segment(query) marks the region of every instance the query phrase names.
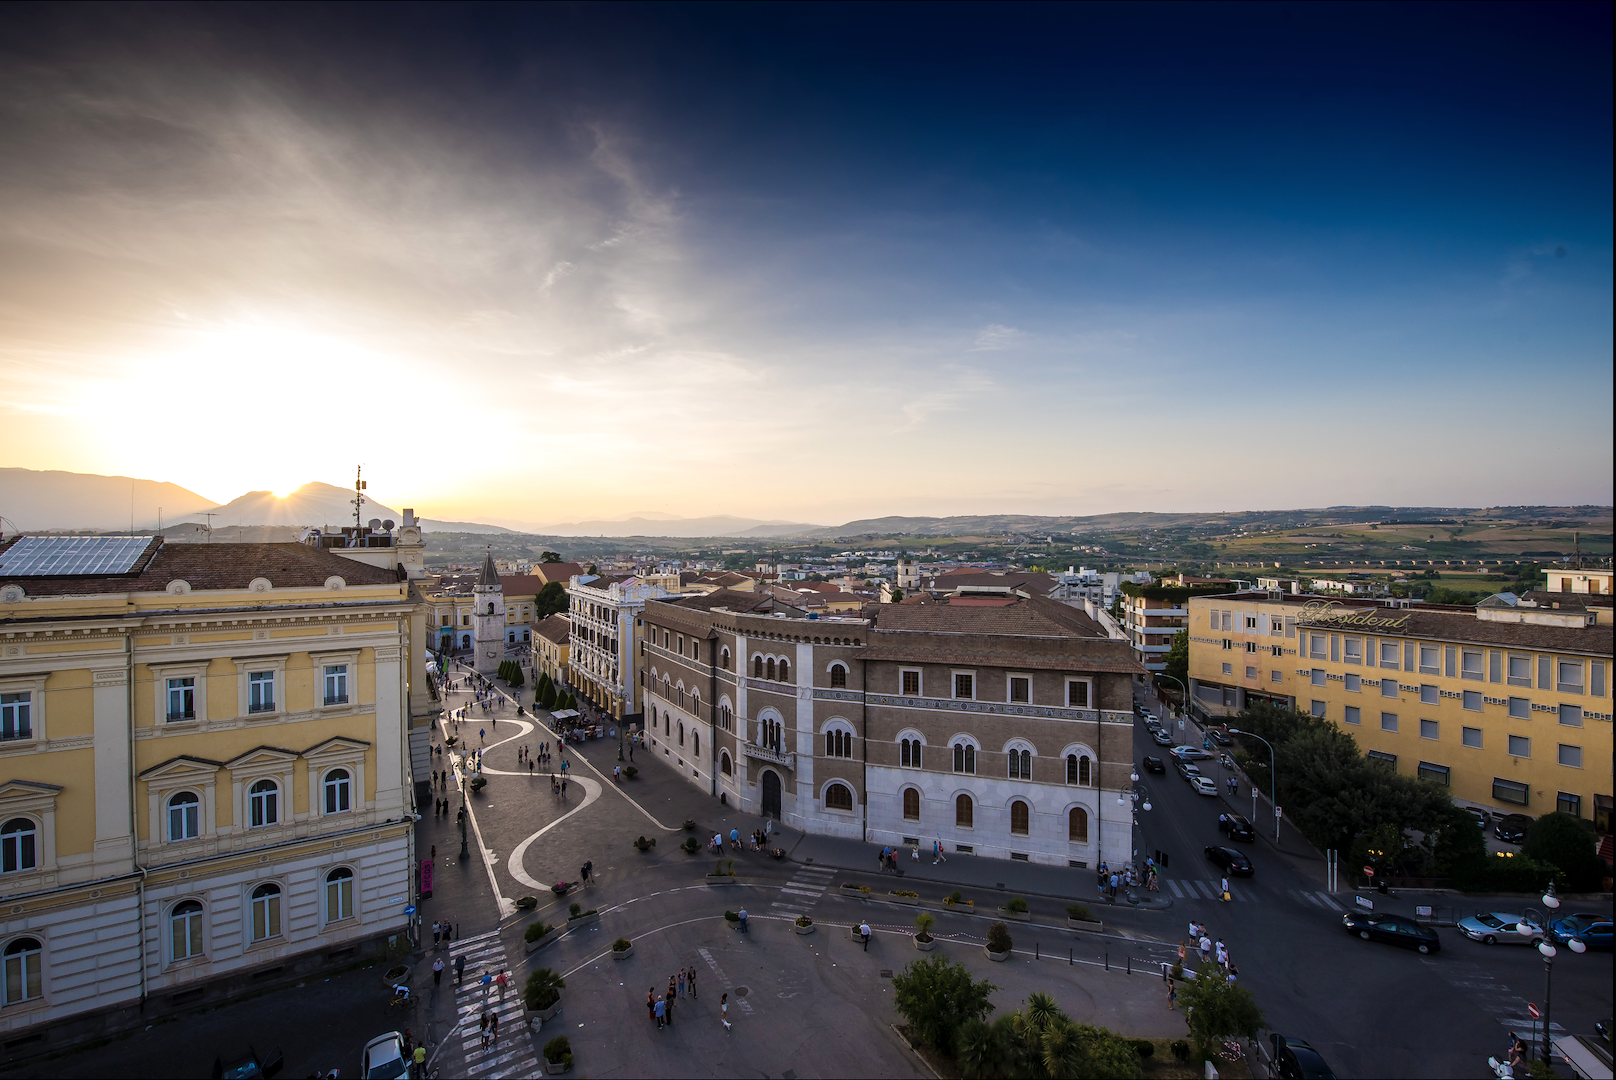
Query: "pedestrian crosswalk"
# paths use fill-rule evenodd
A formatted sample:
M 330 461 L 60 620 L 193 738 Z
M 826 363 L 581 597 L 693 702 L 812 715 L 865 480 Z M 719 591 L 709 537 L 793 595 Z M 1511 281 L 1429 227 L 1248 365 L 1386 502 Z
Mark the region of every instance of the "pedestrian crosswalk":
M 1190 901 L 1221 901 L 1220 882 L 1195 879 L 1164 879 L 1164 883 L 1175 899 Z M 1291 889 L 1286 891 L 1291 900 L 1303 905 L 1338 913 L 1344 910 L 1327 892 Z M 1231 902 L 1250 903 L 1262 903 L 1263 899 L 1250 884 L 1242 882 L 1230 882 Z
M 789 883 L 781 889 L 781 899 L 772 903 L 771 907 L 783 914 L 802 915 L 811 910 L 823 895 L 835 874 L 832 869 L 803 865 L 797 871 Z
M 441 1036 L 441 1049 L 433 1067 L 443 1075 L 488 1080 L 537 1076 L 543 1074 L 529 1031 L 524 1024 L 519 988 L 513 982 L 502 995 L 496 985 L 482 981 L 511 970 L 500 933 L 495 931 L 456 941 L 451 947 L 447 974 L 452 984 L 455 960 L 465 957 L 464 977 L 454 988 L 454 1027 Z M 499 1020 L 497 1041 L 484 1049 L 480 1020 L 484 1009 Z

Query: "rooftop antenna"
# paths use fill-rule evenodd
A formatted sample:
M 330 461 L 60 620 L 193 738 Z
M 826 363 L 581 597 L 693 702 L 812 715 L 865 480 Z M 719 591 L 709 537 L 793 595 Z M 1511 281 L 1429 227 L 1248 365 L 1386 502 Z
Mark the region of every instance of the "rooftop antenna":
M 362 464 L 356 467 L 355 498 L 351 501 L 355 508 L 355 532 L 357 536 L 361 526 L 362 508 L 365 498 L 363 493 L 369 485 L 362 478 Z
M 208 519 L 206 524 L 207 542 L 211 544 L 211 533 L 212 531 L 211 518 L 217 514 L 214 512 L 205 512 L 201 515 Z

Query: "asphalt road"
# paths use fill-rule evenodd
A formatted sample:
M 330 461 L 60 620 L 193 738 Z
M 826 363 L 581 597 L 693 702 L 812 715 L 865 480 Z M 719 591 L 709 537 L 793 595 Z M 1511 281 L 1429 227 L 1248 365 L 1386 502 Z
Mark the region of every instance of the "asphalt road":
M 1546 964 L 1533 948 L 1472 943 L 1453 928 L 1441 928 L 1442 950 L 1430 956 L 1349 936 L 1342 927 L 1340 910 L 1353 906 L 1357 892 L 1324 893 L 1323 861 L 1284 854 L 1265 838 L 1231 845 L 1244 850 L 1255 867 L 1253 877 L 1231 879 L 1237 899 L 1228 903 L 1207 898 L 1193 884 L 1199 880 L 1216 889 L 1220 871 L 1203 857 L 1206 845 L 1229 844 L 1216 828 L 1219 812 L 1253 813 L 1246 786 L 1238 798 L 1199 796 L 1174 770 L 1166 748 L 1153 743 L 1142 721 L 1136 729 L 1136 762 L 1148 754 L 1165 759 L 1167 774 L 1141 774 L 1154 809 L 1139 813 L 1138 847 L 1147 854 L 1158 849 L 1169 855 L 1162 895 L 1174 895 L 1170 935 L 1186 935 L 1190 918 L 1201 920 L 1228 944 L 1241 980 L 1253 989 L 1272 1029 L 1310 1041 L 1343 1077 L 1439 1077 L 1488 1075 L 1486 1057 L 1504 1051 L 1510 1030 L 1528 1031 L 1527 1002 L 1546 1005 Z M 1563 948 L 1554 962 L 1552 1018 L 1557 1030 L 1591 1035 L 1595 1022 L 1612 1016 L 1613 969 L 1611 952 L 1576 955 Z M 1460 917 L 1481 910 L 1519 911 L 1530 899 L 1363 893 L 1378 910 L 1413 916 L 1416 904 L 1453 905 Z M 1201 770 L 1221 784 L 1229 772 L 1203 760 Z M 1200 745 L 1200 732 L 1189 722 L 1177 740 Z M 1575 909 L 1610 911 L 1609 902 Z

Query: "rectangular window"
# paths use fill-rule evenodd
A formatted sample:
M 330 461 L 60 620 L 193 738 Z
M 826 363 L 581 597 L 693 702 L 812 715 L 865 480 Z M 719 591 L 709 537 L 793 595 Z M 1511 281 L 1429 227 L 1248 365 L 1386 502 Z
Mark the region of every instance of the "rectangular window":
M 1558 812 L 1577 817 L 1581 817 L 1581 795 L 1572 793 L 1558 792 L 1556 808 Z
M 1068 682 L 1068 707 L 1077 708 L 1090 708 L 1090 685 L 1088 681 L 1073 680 Z
M 167 708 L 167 719 L 171 721 L 195 719 L 195 680 L 192 676 L 185 678 L 171 678 L 167 680 L 168 701 Z
M 1397 760 L 1397 755 L 1377 750 L 1369 750 L 1366 755 L 1369 760 L 1388 765 L 1394 768 Z
M 1328 635 L 1319 633 L 1311 633 L 1310 638 L 1310 645 L 1309 658 L 1322 660 L 1328 658 Z
M 1481 748 L 1483 744 L 1483 736 L 1481 727 L 1465 726 L 1461 728 L 1462 738 L 1462 744 L 1467 747 L 1476 748 Z
M 1330 662 L 1340 662 L 1340 636 L 1332 633 L 1329 637 L 1330 641 Z
M 1540 655 L 1538 663 L 1538 689 L 1547 690 L 1552 689 L 1553 661 L 1551 657 Z
M 1327 685 L 1327 677 L 1324 669 L 1313 668 L 1311 671 L 1310 681 L 1312 686 L 1323 686 Z
M 1354 636 L 1348 636 L 1343 639 L 1343 659 L 1345 663 L 1359 665 L 1363 664 L 1363 642 L 1361 638 Z
M 1508 709 L 1510 718 L 1525 719 L 1530 719 L 1531 711 L 1530 699 L 1512 696 L 1508 700 Z
M 249 700 L 248 707 L 250 713 L 270 712 L 275 710 L 274 671 L 249 673 Z
M 1568 744 L 1558 744 L 1558 763 L 1563 766 L 1578 768 L 1582 768 L 1582 747 Z
M 1383 678 L 1381 681 L 1381 696 L 1384 698 L 1391 698 L 1395 699 L 1399 697 L 1399 682 L 1394 676 L 1393 678 Z
M 1457 674 L 1458 651 L 1456 647 L 1451 645 L 1445 647 L 1444 651 L 1445 661 L 1445 675 L 1449 678 L 1454 678 Z
M 324 705 L 344 704 L 348 702 L 348 672 L 347 665 L 324 665 Z
M 1232 624 L 1233 612 L 1225 610 L 1221 612 L 1221 629 L 1224 631 L 1231 631 L 1233 628 Z
M 1581 662 L 1572 662 L 1560 661 L 1558 667 L 1557 692 L 1564 693 L 1582 694 L 1584 686 L 1583 677 L 1583 666 Z
M 1258 617 L 1248 614 L 1245 618 L 1245 628 L 1249 631 L 1256 632 L 1258 625 Z
M 1495 777 L 1492 790 L 1492 797 L 1497 801 L 1523 806 L 1529 805 L 1529 790 L 1528 785 L 1514 781 Z
M 1030 699 L 1030 679 L 1023 677 L 1011 677 L 1009 681 L 1009 701 L 1016 703 L 1028 703 Z
M 1344 710 L 1344 721 L 1349 724 L 1356 725 L 1361 725 L 1361 712 L 1359 707 L 1351 706 L 1346 706 Z
M 1361 692 L 1361 677 L 1355 673 L 1347 673 L 1345 676 L 1345 689 L 1350 692 Z
M 31 716 L 31 692 L 0 693 L 0 739 L 32 739 Z
M 1311 701 L 1311 715 L 1315 718 L 1323 719 L 1326 715 L 1326 702 L 1315 699 Z
M 1526 758 L 1531 757 L 1531 741 L 1529 737 L 1508 735 L 1508 752 L 1510 756 Z
M 1254 679 L 1258 678 L 1258 668 L 1251 666 L 1247 666 L 1245 670 L 1245 677 L 1248 679 Z
M 1399 651 L 1397 642 L 1382 640 L 1380 644 L 1380 667 L 1395 670 L 1399 668 Z
M 1420 688 L 1420 700 L 1422 704 L 1440 704 L 1440 692 L 1438 686 L 1431 684 L 1422 684 Z
M 1508 672 L 1507 681 L 1508 685 L 1527 687 L 1532 686 L 1531 669 L 1531 656 L 1512 655 L 1508 656 Z
M 972 699 L 974 682 L 973 675 L 965 673 L 954 673 L 954 699 Z
M 1258 646 L 1256 642 L 1252 641 L 1248 641 L 1244 643 L 1246 653 L 1253 654 L 1257 652 Z
M 1281 657 L 1285 654 L 1282 646 L 1275 645 L 1270 647 L 1271 655 L 1274 657 Z
M 1420 645 L 1419 650 L 1419 670 L 1421 674 L 1441 675 L 1441 649 L 1437 646 L 1430 646 Z
M 1271 617 L 1270 622 L 1270 636 L 1283 636 L 1284 632 L 1284 620 L 1280 617 Z
M 1270 677 L 1272 683 L 1282 683 L 1282 673 L 1278 670 L 1272 670 Z
M 1421 761 L 1418 766 L 1418 778 L 1436 783 L 1445 786 L 1449 786 L 1451 770 L 1447 766 Z
M 1561 704 L 1558 710 L 1558 718 L 1560 725 L 1579 728 L 1583 726 L 1583 711 L 1581 706 Z
M 901 691 L 902 695 L 917 696 L 921 693 L 921 672 L 914 670 L 903 670 L 901 674 Z
M 1479 681 L 1484 678 L 1483 665 L 1483 655 L 1481 651 L 1464 650 L 1461 658 L 1462 662 L 1461 673 L 1462 678 Z
M 1403 653 L 1404 670 L 1408 672 L 1412 672 L 1416 670 L 1416 658 L 1417 648 L 1415 644 L 1411 642 L 1404 642 Z
M 1604 661 L 1591 661 L 1590 666 L 1590 695 L 1601 698 L 1605 696 L 1605 678 L 1606 670 Z
M 1221 640 L 1221 646 L 1223 650 L 1232 650 L 1232 639 L 1225 638 Z
M 1398 714 L 1387 712 L 1381 712 L 1381 730 L 1396 733 L 1399 729 L 1399 721 Z
M 1488 681 L 1495 684 L 1503 681 L 1502 669 L 1503 655 L 1499 650 L 1490 650 L 1488 655 L 1489 665 Z
M 1222 674 L 1227 675 L 1232 675 L 1232 664 L 1226 662 L 1221 664 Z
M 1480 691 L 1463 691 L 1463 709 L 1470 711 L 1482 711 L 1483 705 L 1483 696 Z
M 1433 740 L 1439 739 L 1439 721 L 1421 718 L 1419 722 L 1420 724 L 1420 734 L 1421 738 Z

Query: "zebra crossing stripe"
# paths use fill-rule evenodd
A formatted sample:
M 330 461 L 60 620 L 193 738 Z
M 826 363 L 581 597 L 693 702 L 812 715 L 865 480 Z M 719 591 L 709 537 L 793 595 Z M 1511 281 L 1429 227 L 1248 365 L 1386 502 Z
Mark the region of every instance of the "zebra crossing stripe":
M 1317 895 L 1324 905 L 1329 909 L 1338 913 L 1344 910 L 1338 905 L 1326 894 L 1321 892 Z
M 781 892 L 789 894 L 808 897 L 816 900 L 822 896 L 824 890 L 812 891 L 785 886 L 781 888 Z
M 1177 880 L 1168 879 L 1167 883 L 1177 899 L 1184 899 L 1185 895 Z
M 517 1046 L 501 1054 L 497 1049 L 493 1052 L 499 1056 L 490 1056 L 474 1063 L 468 1061 L 466 1071 L 467 1075 L 476 1075 L 484 1072 L 511 1061 L 523 1053 L 531 1053 L 531 1047 L 523 1047 Z
M 1203 893 L 1205 899 L 1214 899 L 1216 898 L 1211 888 L 1205 881 L 1195 880 L 1191 884 L 1197 888 Z

